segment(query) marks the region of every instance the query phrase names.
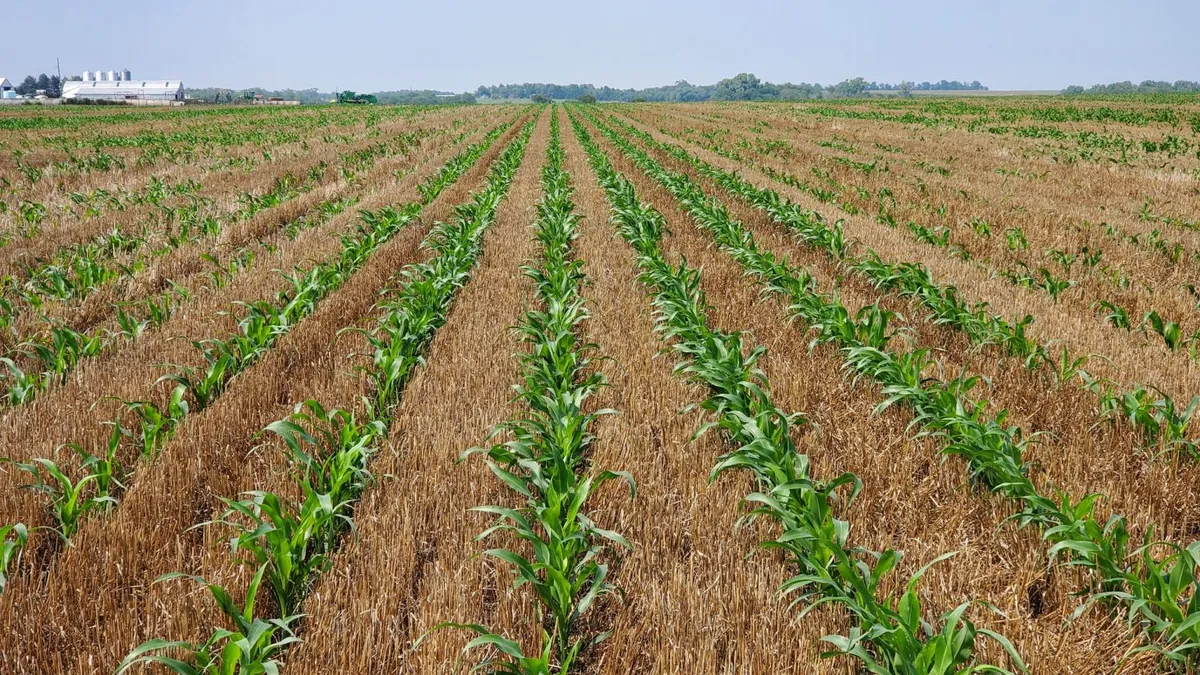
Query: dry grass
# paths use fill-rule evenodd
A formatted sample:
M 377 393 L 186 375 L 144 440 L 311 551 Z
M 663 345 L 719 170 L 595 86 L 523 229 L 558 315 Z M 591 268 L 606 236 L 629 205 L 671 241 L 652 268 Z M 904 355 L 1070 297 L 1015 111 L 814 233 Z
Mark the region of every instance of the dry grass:
M 707 480 L 724 447 L 716 432 L 691 440 L 704 415 L 680 412 L 707 395 L 672 372 L 674 357 L 664 352 L 631 248 L 614 233 L 604 195 L 565 116 L 562 137 L 581 221 L 575 247 L 589 280 L 580 290 L 592 315 L 580 328 L 605 358 L 594 362 L 610 382 L 591 403 L 618 411 L 596 422 L 591 466 L 632 472 L 639 494 L 610 483 L 589 504 L 590 517 L 631 541 L 610 570 L 623 595 L 605 598 L 585 619 L 587 632 L 613 631 L 576 669 L 588 673 L 854 673 L 855 663 L 820 659 L 823 635 L 848 631 L 847 616 L 827 606 L 802 618 L 776 590 L 794 571 L 782 556 L 756 547 L 777 533 L 764 521 L 740 527 L 741 500 L 755 488 L 743 472 Z M 532 283 L 517 268 L 540 253 L 532 235 L 551 122 L 546 109 L 539 120 L 509 192 L 485 238 L 481 260 L 400 401 L 387 443 L 373 460 L 374 482 L 354 510 L 355 528 L 304 601 L 299 643 L 284 654 L 284 673 L 465 673 L 459 651 L 473 635 L 457 630 L 429 631 L 443 621 L 478 622 L 529 647 L 537 643 L 539 609 L 527 588 L 512 589 L 513 570 L 480 553 L 497 543 L 474 540 L 493 520 L 469 508 L 514 499 L 478 457 L 457 463 L 464 450 L 487 443 L 492 426 L 519 413 L 511 388 L 521 378 L 512 328 L 535 300 Z M 220 500 L 254 488 L 292 495 L 297 489 L 274 439 L 259 432 L 306 399 L 361 412 L 363 337 L 343 330 L 373 322 L 380 291 L 401 283 L 400 269 L 429 255 L 419 244 L 435 220 L 448 220 L 485 180 L 489 164 L 518 132 L 513 126 L 472 168 L 251 367 L 235 377 L 211 407 L 186 417 L 156 462 L 140 461 L 115 511 L 86 521 L 67 547 L 36 536 L 0 604 L 0 672 L 105 674 L 145 638 L 203 639 L 224 622 L 205 591 L 184 582 L 152 584 L 158 574 L 186 570 L 243 592 L 249 569 L 231 557 L 224 527 L 194 527 L 218 515 Z M 962 461 L 943 458 L 937 439 L 918 437 L 906 410 L 872 414 L 881 392 L 845 378 L 842 353 L 827 345 L 809 349 L 809 338 L 655 183 L 593 129 L 593 138 L 671 227 L 662 245 L 670 260 L 702 267 L 711 324 L 769 349 L 762 362 L 777 405 L 808 417 L 793 433 L 819 480 L 850 471 L 863 480 L 863 494 L 837 514 L 851 522 L 850 544 L 905 553 L 886 590 L 944 552 L 957 553 L 928 572 L 921 584 L 922 614 L 929 620 L 969 599 L 989 602 L 971 607 L 972 619 L 1009 637 L 1035 674 L 1156 673 L 1153 658 L 1118 661 L 1139 640 L 1119 616 L 1095 609 L 1068 623 L 1084 577 L 1048 563 L 1039 531 L 1007 523 L 1013 505 L 969 483 Z M 168 277 L 195 290 L 162 328 L 106 350 L 31 404 L 2 412 L 0 455 L 65 459 L 67 440 L 101 448 L 116 406 L 104 396 L 161 399 L 163 363 L 195 365 L 202 359 L 190 342 L 234 331 L 231 303 L 269 298 L 286 283 L 271 270 L 327 258 L 358 219 L 355 211 L 413 200 L 420 180 L 500 121 L 526 116 L 532 109 L 479 107 L 428 111 L 367 126 L 354 112 L 325 127 L 307 127 L 308 149 L 290 143 L 253 170 L 204 173 L 211 157 L 163 169 L 169 176 L 200 176 L 223 210 L 237 192 L 381 140 L 372 131 L 447 130 L 404 157 L 388 157 L 350 183 L 333 175 L 310 193 L 227 228 L 220 239 L 161 256 L 147 271 L 78 303 L 55 306 L 55 315 L 80 326 L 108 326 L 114 300 L 159 292 Z M 915 131 L 896 123 L 791 116 L 783 106 L 629 106 L 620 113 L 641 129 L 829 217 L 833 208 L 743 165 L 658 131 L 733 129 L 742 136 L 787 140 L 795 154 L 762 162 L 798 175 L 817 165 L 872 191 L 892 184 L 908 218 L 920 212 L 920 200 L 949 203 L 952 221 L 1013 216 L 1036 247 L 1092 244 L 1093 235 L 1069 226 L 1104 204 L 1120 224 L 1144 229 L 1134 216 L 1138 191 L 1174 196 L 1187 186 L 1159 180 L 1141 167 L 1107 170 L 1089 163 L 1064 168 L 1018 192 L 995 168 L 1043 169 L 1028 140 L 951 130 Z M 976 391 L 1027 431 L 1046 433 L 1027 452 L 1037 484 L 1107 495 L 1101 510 L 1124 513 L 1137 536 L 1152 522 L 1158 535 L 1186 543 L 1200 531 L 1200 508 L 1193 494 L 1200 467 L 1147 458 L 1126 426 L 1099 425 L 1092 394 L 1053 382 L 925 317 L 924 310 L 873 288 L 791 237 L 764 215 L 662 152 L 651 151 L 661 163 L 688 174 L 752 232 L 759 245 L 805 267 L 851 311 L 875 302 L 902 314 L 896 348 L 931 347 L 948 375 L 967 369 L 990 378 Z M 1200 380 L 1187 355 L 1102 324 L 1088 305 L 1107 291 L 1090 280 L 1058 302 L 995 278 L 993 266 L 964 262 L 879 223 L 869 214 L 846 217 L 847 233 L 888 260 L 922 262 L 937 278 L 1010 319 L 1032 314 L 1034 337 L 1094 358 L 1088 369 L 1122 385 L 1155 384 L 1182 401 L 1200 389 Z M 1167 289 L 1185 271 L 1158 269 L 1150 252 L 1104 242 L 1105 255 L 1156 287 L 1120 297 L 1172 312 L 1195 311 Z M 903 148 L 889 174 L 860 177 L 830 160 L 836 152 L 816 144 L 837 131 L 865 150 L 877 143 Z M 222 289 L 206 283 L 199 251 L 225 252 L 258 239 L 278 245 Z M 26 478 L 0 464 L 0 523 L 48 524 L 43 498 L 15 488 Z M 100 222 L 46 229 L 46 238 L 0 248 L 0 267 L 88 235 Z M 360 195 L 357 207 L 289 241 L 279 228 L 325 200 Z M 114 114 L 109 133 L 212 131 L 219 120 L 123 122 Z M 141 170 L 62 178 L 89 187 L 146 180 Z M 956 157 L 951 176 L 930 175 L 915 163 Z M 283 119 L 266 113 L 230 122 L 245 126 Z M 981 641 L 985 661 L 1007 664 L 995 646 Z M 87 139 L 96 127 L 52 132 Z M 251 156 L 257 145 L 228 147 L 233 156 Z M 29 160 L 56 162 L 56 150 L 43 150 Z M 925 179 L 931 194 L 917 195 L 911 181 Z M 760 118 L 771 122 L 759 135 L 749 129 Z M 22 131 L 34 143 L 50 132 Z M 17 170 L 0 158 L 0 176 Z
M 425 227 L 411 225 L 374 254 L 370 262 L 288 334 L 258 363 L 232 381 L 226 393 L 202 413 L 187 418 L 155 463 L 142 470 L 111 517 L 91 522 L 72 539 L 73 546 L 50 560 L 43 590 L 30 583 L 0 596 L 0 614 L 25 617 L 22 631 L 4 634 L 0 655 L 17 672 L 85 672 L 111 667 L 141 640 L 156 635 L 197 637 L 219 623 L 210 600 L 185 585 L 149 586 L 156 576 L 178 570 L 212 573 L 220 580 L 241 572 L 231 569 L 227 545 L 214 534 L 188 528 L 212 518 L 220 505 L 216 497 L 287 482 L 282 457 L 272 450 L 256 450 L 258 432 L 268 423 L 287 415 L 293 405 L 319 394 L 352 407 L 363 391 L 357 377 L 346 377 L 353 364 L 346 355 L 360 351 L 363 345 L 336 339 L 339 331 L 370 316 L 378 291 L 401 266 L 420 257 L 418 246 L 433 216 L 443 216 L 483 179 L 487 162 L 503 147 L 503 137 L 472 169 L 426 210 Z M 30 425 L 72 422 L 73 437 L 98 442 L 104 413 L 86 408 L 100 394 L 146 395 L 146 387 L 158 374 L 162 349 L 172 348 L 195 361 L 189 339 L 133 342 L 147 352 L 111 359 L 93 380 L 83 371 L 79 376 L 100 392 L 56 400 L 77 402 L 78 412 L 64 420 L 64 404 L 45 399 L 58 414 L 32 417 Z M 286 264 L 324 256 L 340 247 L 336 238 L 314 232 L 299 237 L 280 262 Z M 266 274 L 226 288 L 233 298 L 268 297 L 279 284 L 277 275 Z M 369 207 L 415 200 L 417 173 L 373 196 Z M 213 334 L 212 323 L 229 323 L 213 309 L 209 313 L 179 316 L 180 327 L 190 336 Z M 29 432 L 26 438 L 57 437 L 63 432 Z M 213 304 L 228 307 L 228 295 Z M 425 164 L 429 172 L 440 166 L 440 162 Z
M 902 315 L 897 324 L 911 330 L 914 344 L 936 349 L 946 375 L 965 369 L 988 377 L 982 397 L 992 402 L 994 411 L 1006 409 L 1012 413 L 1012 422 L 1044 436 L 1033 444 L 1029 457 L 1034 467 L 1034 476 L 1051 493 L 1056 486 L 1078 495 L 1100 492 L 1108 498 L 1099 511 L 1125 514 L 1140 531 L 1153 523 L 1157 536 L 1184 544 L 1193 540 L 1200 529 L 1200 510 L 1190 490 L 1200 476 L 1200 467 L 1186 460 L 1179 463 L 1152 459 L 1152 450 L 1141 450 L 1133 431 L 1128 425 L 1112 426 L 1100 416 L 1096 397 L 1072 383 L 1060 386 L 1024 368 L 1019 359 L 1001 357 L 992 350 L 973 350 L 963 335 L 946 326 L 935 325 L 920 306 L 884 296 L 886 306 Z M 733 196 L 693 171 L 692 176 L 710 194 L 719 196 L 730 206 L 732 214 L 746 223 L 765 246 L 809 267 L 827 286 L 837 281 L 843 304 L 853 311 L 882 297 L 860 277 L 842 278 L 843 272 L 822 255 L 791 241 L 761 212 L 741 204 Z M 936 252 L 918 248 L 907 253 L 890 253 L 884 259 L 929 262 Z M 685 170 L 678 161 L 656 152 L 659 159 L 679 170 Z M 1093 373 L 1101 362 L 1094 360 L 1087 366 Z M 1073 351 L 1078 353 L 1106 353 L 1093 351 Z M 877 251 L 895 251 L 871 247 Z
M 516 269 L 537 253 L 531 238 L 532 206 L 540 196 L 539 172 L 548 144 L 549 116 L 543 114 L 525 152 L 525 158 L 485 240 L 482 262 L 456 300 L 448 321 L 431 344 L 427 367 L 408 386 L 395 416 L 389 447 L 375 461 L 373 471 L 386 478 L 365 494 L 357 512 L 358 539 L 335 558 L 335 573 L 324 576 L 306 601 L 305 610 L 317 619 L 303 630 L 304 641 L 286 660 L 288 673 L 354 672 L 359 673 L 450 672 L 461 648 L 470 637 L 462 632 L 437 632 L 411 653 L 414 641 L 442 621 L 478 622 L 516 639 L 532 639 L 534 609 L 525 592 L 511 590 L 509 575 L 478 555 L 484 547 L 473 538 L 489 524 L 487 515 L 467 512 L 471 507 L 500 502 L 503 490 L 482 461 L 455 462 L 464 450 L 484 443 L 492 427 L 512 415 L 511 386 L 519 379 L 514 336 L 509 332 L 532 297 L 532 286 Z
M 922 585 L 927 615 L 935 616 L 970 598 L 987 599 L 1007 614 L 1006 619 L 980 610 L 976 618 L 1012 639 L 1035 673 L 1094 673 L 1111 669 L 1130 643 L 1124 627 L 1091 612 L 1064 630 L 1063 621 L 1077 606 L 1070 594 L 1077 588 L 1070 575 L 1046 572 L 1043 544 L 1034 530 L 1018 531 L 1001 523 L 1012 513 L 1002 501 L 970 489 L 960 462 L 941 462 L 936 444 L 913 440 L 905 430 L 909 418 L 895 411 L 881 417 L 870 415 L 879 393 L 862 387 L 853 387 L 842 377 L 841 356 L 824 347 L 810 354 L 804 334 L 788 326 L 778 305 L 759 299 L 757 287 L 676 208 L 670 195 L 641 175 L 635 166 L 622 159 L 613 163 L 639 187 L 639 194 L 663 212 L 673 233 L 664 246 L 705 270 L 704 291 L 715 308 L 709 319 L 726 330 L 746 330 L 770 351 L 764 362 L 777 403 L 788 411 L 804 411 L 813 422 L 799 445 L 813 458 L 814 476 L 831 477 L 850 470 L 863 479 L 866 489 L 846 516 L 853 526 L 851 541 L 878 550 L 891 546 L 906 553 L 898 577 L 905 577 L 943 552 L 960 552 L 931 571 Z M 819 627 L 806 620 L 802 628 L 814 640 L 842 626 L 828 623 Z M 785 239 L 768 235 L 759 240 L 763 248 L 787 247 Z M 734 504 L 749 491 L 743 487 L 725 492 L 726 501 Z M 865 302 L 848 290 L 841 300 L 850 307 Z M 618 155 L 608 143 L 601 143 L 613 160 Z M 745 672 L 761 672 L 744 664 Z M 743 542 L 742 555 L 751 551 Z

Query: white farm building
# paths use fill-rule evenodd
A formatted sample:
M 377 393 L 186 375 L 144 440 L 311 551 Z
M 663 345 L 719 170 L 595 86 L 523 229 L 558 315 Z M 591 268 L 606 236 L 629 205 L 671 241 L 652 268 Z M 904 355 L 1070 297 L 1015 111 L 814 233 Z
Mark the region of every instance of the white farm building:
M 129 70 L 91 73 L 85 70 L 82 81 L 68 81 L 62 83 L 62 99 L 82 99 L 116 101 L 147 104 L 180 102 L 184 101 L 184 90 L 182 82 L 177 80 L 137 80 L 132 78 Z

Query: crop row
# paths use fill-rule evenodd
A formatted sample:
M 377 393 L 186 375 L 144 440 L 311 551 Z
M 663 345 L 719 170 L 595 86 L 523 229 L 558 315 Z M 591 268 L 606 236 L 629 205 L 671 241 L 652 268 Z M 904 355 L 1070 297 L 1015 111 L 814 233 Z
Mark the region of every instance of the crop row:
M 1159 255 L 1168 265 L 1140 269 L 1135 280 L 1122 266 L 1105 259 L 1105 251 L 1094 245 L 1063 249 L 1059 243 L 1041 244 L 1016 225 L 1001 230 L 984 218 L 973 217 L 959 228 L 922 224 L 910 219 L 905 226 L 914 241 L 944 250 L 947 255 L 973 261 L 990 269 L 995 266 L 994 274 L 1012 284 L 1047 294 L 1054 303 L 1075 287 L 1091 282 L 1092 289 L 1109 297 L 1091 304 L 1091 308 L 1107 312 L 1106 318 L 1113 327 L 1135 329 L 1161 340 L 1172 352 L 1196 342 L 1196 335 L 1186 335 L 1180 325 L 1188 316 L 1170 317 L 1168 311 L 1145 307 L 1150 302 L 1140 291 L 1153 292 L 1152 283 L 1174 286 L 1182 264 L 1194 264 L 1200 252 L 1168 237 L 1158 228 L 1131 233 L 1131 228 L 1115 224 L 1077 224 L 1083 233 L 1101 234 L 1115 242 L 1119 253 L 1132 247 Z M 823 203 L 831 203 L 852 216 L 877 208 L 876 221 L 898 229 L 897 193 L 876 175 L 869 186 L 842 184 L 831 172 L 812 166 L 817 182 L 809 181 L 731 148 L 716 139 L 720 130 L 696 134 L 689 126 L 683 133 L 691 140 L 731 160 L 745 163 L 778 181 L 804 191 Z M 913 179 L 919 200 L 908 205 L 909 215 L 922 210 L 946 219 L 949 208 L 946 202 L 934 207 L 929 187 L 921 177 Z M 786 141 L 741 140 L 737 145 L 754 154 L 778 156 L 791 164 L 796 161 L 795 154 L 771 151 L 773 144 Z M 867 175 L 889 171 L 889 165 L 878 158 L 868 163 L 833 155 L 829 159 Z M 1189 224 L 1179 219 L 1147 212 L 1144 204 L 1139 220 Z M 960 190 L 954 190 L 954 200 L 983 199 Z M 1129 319 L 1136 306 L 1142 306 L 1141 321 Z M 662 132 L 673 136 L 679 133 L 660 128 Z M 932 166 L 918 160 L 917 165 Z
M 534 124 L 528 123 L 494 163 L 486 186 L 467 204 L 458 207 L 454 223 L 437 225 L 425 242 L 434 254 L 430 261 L 404 268 L 398 278 L 405 280 L 395 297 L 380 305 L 384 313 L 368 337 L 374 351 L 371 365 L 363 367 L 372 385 L 363 423 L 346 411 L 330 410 L 311 399 L 292 417 L 267 427 L 282 437 L 305 498 L 298 503 L 270 492 L 252 492 L 243 500 L 224 500 L 230 508 L 218 522 L 235 527 L 234 552 L 245 551 L 250 556 L 242 561 L 256 569 L 243 607 L 236 604 L 226 589 L 197 577 L 189 577 L 206 586 L 236 631 L 218 629 L 202 645 L 153 639 L 136 648 L 120 665 L 120 673 L 139 663 L 160 663 L 181 674 L 213 668 L 220 672 L 245 673 L 277 672 L 282 651 L 299 640 L 291 626 L 300 619 L 299 606 L 315 578 L 330 566 L 330 557 L 345 532 L 353 527 L 354 505 L 372 479 L 368 464 L 379 440 L 386 437 L 395 406 L 434 335 L 445 322 L 456 293 L 466 283 L 482 249 L 482 239 L 521 161 Z M 275 619 L 257 619 L 254 609 L 258 588 L 264 579 L 273 593 Z M 188 655 L 183 661 L 159 652 L 179 649 Z M 171 574 L 161 581 L 188 575 Z
M 45 493 L 60 536 L 69 539 L 90 512 L 110 510 L 129 475 L 118 460 L 122 450 L 131 445 L 137 455 L 151 462 L 185 417 L 209 406 L 228 386 L 233 377 L 252 365 L 284 334 L 313 311 L 318 303 L 365 263 L 372 253 L 418 216 L 420 210 L 470 168 L 508 127 L 502 125 L 446 163 L 441 170 L 422 185 L 421 200 L 401 207 L 359 212 L 362 222 L 355 233 L 342 237 L 339 257 L 286 275 L 290 288 L 277 294 L 274 303 L 265 301 L 245 305 L 238 319 L 239 333 L 224 339 L 215 338 L 194 343 L 206 365 L 197 368 L 183 367 L 159 380 L 175 384 L 166 402 L 158 403 L 147 400 L 123 401 L 123 406 L 135 423 L 129 427 L 122 425 L 120 414 L 111 423 L 112 430 L 107 446 L 96 455 L 80 445 L 68 445 L 80 458 L 77 478 L 50 458 L 37 458 L 13 464 L 33 477 L 32 488 Z
M 764 290 L 788 303 L 791 316 L 807 328 L 817 343 L 833 343 L 844 351 L 847 371 L 880 384 L 884 398 L 879 410 L 897 405 L 909 408 L 921 433 L 944 439 L 943 453 L 965 459 L 973 481 L 1012 501 L 1021 510 L 1011 518 L 1021 526 L 1038 526 L 1048 544 L 1047 561 L 1086 572 L 1085 598 L 1075 615 L 1098 603 L 1126 611 L 1130 622 L 1140 627 L 1150 644 L 1130 650 L 1128 657 L 1150 649 L 1180 667 L 1195 666 L 1195 651 L 1200 645 L 1200 541 L 1185 545 L 1156 541 L 1148 527 L 1141 545 L 1133 544 L 1125 517 L 1114 515 L 1102 523 L 1092 516 L 1100 494 L 1092 494 L 1076 499 L 1058 489 L 1042 495 L 1028 476 L 1029 468 L 1023 456 L 1027 435 L 1018 427 L 1004 425 L 1004 412 L 989 418 L 984 405 L 969 398 L 978 379 L 965 373 L 948 382 L 927 375 L 936 362 L 927 348 L 902 352 L 889 348 L 891 313 L 873 304 L 852 317 L 834 294 L 820 291 L 809 273 L 758 249 L 751 234 L 683 174 L 670 173 L 593 117 L 599 128 L 650 176 L 670 190 L 701 227 L 712 233 L 720 247 L 763 284 Z
M 858 477 L 848 473 L 824 483 L 809 474 L 809 459 L 797 451 L 790 429 L 806 422 L 801 415 L 784 413 L 772 400 L 769 383 L 757 364 L 765 354 L 765 347 L 747 348 L 741 334 L 710 329 L 706 322 L 707 306 L 699 287 L 701 271 L 684 263 L 672 267 L 659 248 L 664 227 L 660 213 L 638 201 L 633 185 L 613 169 L 581 123 L 575 128 L 609 197 L 614 219 L 623 237 L 635 248 L 643 282 L 651 290 L 659 330 L 681 360 L 676 370 L 709 389 L 709 397 L 700 405 L 715 418 L 698 432 L 719 428 L 732 447 L 711 471 L 712 479 L 737 468 L 751 472 L 759 490 L 745 497 L 750 519 L 769 518 L 779 526 L 781 534 L 763 546 L 783 550 L 798 573 L 784 584 L 780 593 L 794 597 L 793 604 L 805 604 L 803 614 L 830 603 L 847 609 L 855 624 L 847 635 L 830 635 L 823 638 L 835 648 L 825 656 L 846 655 L 859 660 L 870 672 L 891 673 L 957 672 L 962 668 L 1005 672 L 975 662 L 974 647 L 977 635 L 986 635 L 1003 645 L 1019 668 L 1024 664 L 1005 638 L 993 631 L 977 628 L 964 617 L 968 602 L 943 616 L 936 627 L 921 619 L 917 585 L 929 566 L 910 577 L 900 598 L 881 593 L 881 583 L 900 560 L 898 551 L 871 552 L 849 544 L 850 523 L 835 517 L 835 507 L 853 500 L 862 487 Z
M 569 176 L 564 170 L 557 110 L 552 113 L 547 161 L 542 173 L 543 198 L 537 206 L 535 236 L 542 248 L 541 264 L 522 267 L 523 273 L 534 281 L 539 308 L 528 310 L 516 331 L 529 350 L 519 355 L 524 382 L 516 387 L 517 397 L 526 407 L 525 415 L 496 426 L 493 436 L 507 435 L 512 440 L 469 451 L 463 455 L 486 454 L 490 470 L 525 503 L 522 507 L 484 506 L 473 509 L 496 516 L 495 523 L 477 537 L 482 540 L 505 533 L 530 546 L 532 556 L 507 548 L 491 548 L 484 553 L 516 568 L 516 584 L 531 588 L 540 602 L 541 643 L 528 655 L 517 642 L 477 624 L 442 624 L 480 633 L 463 650 L 494 646 L 502 656 L 480 662 L 478 669 L 534 675 L 572 672 L 584 651 L 602 640 L 606 634 L 578 634 L 585 614 L 601 598 L 615 592 L 605 558 L 613 548 L 631 548 L 629 543 L 617 533 L 598 527 L 587 514 L 587 503 L 594 490 L 607 481 L 624 478 L 634 491 L 633 477 L 622 472 L 586 470 L 594 421 L 612 410 L 587 410 L 589 400 L 607 381 L 592 367 L 596 345 L 579 342 L 579 326 L 590 317 L 579 289 L 586 283 L 581 262 L 572 258 L 577 225 Z
M 118 339 L 134 339 L 142 334 L 149 325 L 160 325 L 169 318 L 175 306 L 190 295 L 190 290 L 171 280 L 169 290 L 145 299 L 125 298 L 104 314 L 116 312 L 116 329 L 84 331 L 73 328 L 67 321 L 46 319 L 47 332 L 24 339 L 2 360 L 8 371 L 5 386 L 9 405 L 24 404 L 54 382 L 63 381 L 81 359 L 96 355 Z M 221 259 L 205 252 L 200 258 L 210 266 L 208 275 L 215 288 L 221 288 L 253 264 L 261 242 L 251 242 L 240 246 Z M 303 230 L 317 225 L 344 210 L 355 201 L 350 196 L 319 203 L 310 217 L 278 224 L 279 230 L 292 240 Z M 264 209 L 276 206 L 302 192 L 293 191 L 283 196 L 274 191 L 272 200 L 258 199 L 258 208 L 241 216 L 245 219 Z M 355 181 L 342 178 L 339 194 L 350 194 Z M 156 257 L 176 249 L 168 246 L 154 252 Z M 356 165 L 361 169 L 367 166 L 368 158 L 359 158 Z M 238 240 L 227 237 L 221 244 L 237 244 Z M 430 183 L 430 191 L 439 187 L 436 181 Z M 90 266 L 103 268 L 103 264 L 92 261 Z M 98 283 L 88 288 L 88 293 L 97 289 Z M 145 264 L 134 262 L 140 269 Z M 17 361 L 22 356 L 25 363 Z
M 997 346 L 1006 355 L 1021 359 L 1026 369 L 1043 371 L 1056 386 L 1073 380 L 1097 397 L 1097 416 L 1115 423 L 1125 422 L 1137 429 L 1146 448 L 1157 454 L 1195 459 L 1200 457 L 1200 446 L 1188 429 L 1200 403 L 1200 395 L 1182 405 L 1152 385 L 1135 385 L 1124 390 L 1113 383 L 1090 376 L 1085 369 L 1086 358 L 1071 354 L 1064 348 L 1056 351 L 1049 342 L 1039 342 L 1029 335 L 1031 315 L 1013 323 L 990 312 L 986 302 L 971 303 L 954 287 L 937 283 L 929 269 L 916 262 L 886 262 L 872 250 L 863 255 L 854 255 L 839 221 L 831 226 L 818 213 L 799 208 L 772 190 L 759 188 L 732 172 L 708 164 L 673 145 L 663 143 L 627 124 L 621 127 L 648 144 L 681 161 L 767 215 L 807 246 L 823 251 L 846 270 L 863 276 L 878 288 L 909 297 L 928 310 L 934 323 L 960 330 L 976 347 Z M 1180 340 L 1178 324 L 1163 321 L 1156 313 L 1146 319 L 1168 340 Z

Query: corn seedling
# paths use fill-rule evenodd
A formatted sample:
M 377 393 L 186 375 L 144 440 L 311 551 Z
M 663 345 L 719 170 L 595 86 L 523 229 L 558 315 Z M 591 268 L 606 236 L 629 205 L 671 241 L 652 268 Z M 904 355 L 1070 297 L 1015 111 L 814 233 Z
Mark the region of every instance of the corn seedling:
M 4 592 L 9 579 L 9 569 L 19 566 L 21 554 L 28 541 L 29 530 L 23 523 L 17 523 L 13 525 L 0 526 L 0 595 Z
M 116 499 L 106 492 L 88 490 L 91 483 L 99 484 L 105 478 L 111 488 L 115 461 L 102 460 L 92 456 L 76 445 L 73 449 L 84 461 L 80 468 L 85 473 L 78 481 L 74 481 L 54 462 L 47 458 L 35 458 L 29 462 L 10 462 L 18 469 L 30 474 L 34 481 L 21 487 L 42 493 L 50 500 L 49 508 L 58 525 L 58 532 L 68 540 L 77 530 L 83 518 L 93 511 L 106 509 L 116 504 Z
M 182 578 L 187 579 L 206 587 L 227 619 L 235 626 L 235 630 L 217 629 L 208 640 L 201 644 L 153 639 L 144 642 L 123 659 L 115 674 L 121 675 L 136 666 L 160 665 L 179 675 L 204 675 L 208 673 L 219 673 L 223 675 L 259 675 L 277 673 L 279 669 L 279 657 L 288 646 L 299 641 L 290 626 L 301 617 L 292 615 L 277 619 L 264 620 L 254 617 L 255 599 L 266 569 L 265 565 L 258 569 L 247 590 L 245 607 L 238 607 L 227 590 L 200 577 L 176 573 L 165 575 L 156 579 L 155 583 Z M 186 656 L 182 659 L 174 656 L 178 651 Z

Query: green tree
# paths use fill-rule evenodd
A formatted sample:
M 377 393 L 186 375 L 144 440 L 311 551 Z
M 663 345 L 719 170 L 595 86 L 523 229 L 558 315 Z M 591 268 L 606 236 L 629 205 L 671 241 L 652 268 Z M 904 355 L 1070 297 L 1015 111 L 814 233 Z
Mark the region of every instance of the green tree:
M 31 75 L 25 78 L 22 83 L 15 88 L 15 91 L 22 96 L 32 96 L 35 92 L 37 88 L 37 80 Z
M 51 89 L 51 82 L 48 76 L 44 72 L 36 79 L 36 90 L 42 90 L 48 95 Z
M 832 86 L 830 90 L 833 96 L 839 98 L 847 98 L 861 96 L 866 90 L 868 85 L 864 78 L 858 77 L 853 79 L 849 79 Z
M 765 98 L 763 83 L 755 75 L 748 73 L 741 73 L 731 78 L 718 81 L 712 98 L 716 100 L 754 100 Z
M 536 104 L 542 104 L 549 103 L 550 99 L 545 96 L 541 94 L 533 94 L 530 98 L 531 101 Z
M 586 104 L 592 104 L 596 103 L 596 96 L 589 94 L 585 94 L 578 97 L 578 102 Z

